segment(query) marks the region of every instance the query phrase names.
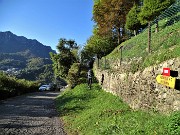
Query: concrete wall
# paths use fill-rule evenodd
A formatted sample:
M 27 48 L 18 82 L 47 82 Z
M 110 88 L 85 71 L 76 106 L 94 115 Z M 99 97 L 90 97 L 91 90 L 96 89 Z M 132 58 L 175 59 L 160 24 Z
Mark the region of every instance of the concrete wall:
M 121 69 L 129 68 L 129 64 L 125 64 L 121 66 L 116 63 L 113 64 L 115 70 L 104 70 L 98 69 L 96 65 L 94 65 L 94 68 L 95 74 L 99 81 L 100 83 L 102 74 L 104 74 L 104 82 L 102 86 L 103 87 L 105 91 L 113 93 L 114 95 L 118 95 L 124 101 L 129 104 L 131 108 L 136 109 L 148 109 L 162 112 L 167 113 L 173 111 L 180 111 L 180 90 L 172 89 L 157 83 L 156 80 L 156 76 L 162 73 L 162 71 L 164 67 L 168 67 L 172 70 L 178 71 L 179 73 L 178 77 L 175 78 L 180 79 L 180 57 L 178 58 L 169 60 L 162 63 L 158 65 L 152 66 L 147 68 L 142 71 L 139 71 L 133 74 L 133 73 L 126 72 L 128 73 L 123 73 Z

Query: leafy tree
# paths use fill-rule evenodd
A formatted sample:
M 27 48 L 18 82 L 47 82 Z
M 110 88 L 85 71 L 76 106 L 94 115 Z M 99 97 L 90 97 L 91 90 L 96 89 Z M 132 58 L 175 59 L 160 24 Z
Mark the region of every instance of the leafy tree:
M 81 52 L 81 63 L 85 63 L 90 59 L 95 56 L 92 50 L 92 47 L 85 45 Z
M 78 55 L 76 54 L 78 49 L 77 43 L 73 40 L 67 40 L 63 38 L 61 38 L 58 43 L 57 47 L 59 54 L 56 54 L 50 53 L 51 58 L 53 62 L 53 67 L 55 75 L 58 77 L 66 78 L 68 74 L 68 72 L 72 64 L 78 61 Z
M 134 35 L 136 35 L 138 29 L 139 30 L 140 29 L 142 25 L 141 24 L 138 18 L 138 15 L 140 11 L 140 7 L 136 4 L 134 4 L 134 5 L 129 12 L 126 17 L 126 23 L 125 27 L 130 30 L 133 30 L 134 31 Z
M 101 57 L 105 56 L 111 52 L 116 46 L 117 45 L 115 41 L 112 37 L 107 37 L 109 36 L 105 37 L 99 36 L 99 35 L 95 33 L 95 34 L 90 37 L 87 41 L 87 43 L 85 47 L 83 49 L 81 53 L 81 58 L 83 62 L 86 62 L 92 59 L 92 57 L 96 56 L 98 59 L 98 61 Z
M 97 55 L 97 58 L 100 58 L 110 53 L 114 48 L 111 46 L 114 46 L 113 43 L 112 39 L 109 37 L 101 37 L 97 35 L 92 35 L 94 36 L 91 36 L 89 40 L 87 42 L 87 47 L 88 45 L 91 49 L 92 47 L 92 53 L 93 51 L 94 55 Z
M 124 28 L 126 19 L 126 15 L 129 11 L 133 5 L 133 1 L 121 0 L 96 0 L 94 4 L 93 11 L 93 18 L 95 22 L 96 22 L 99 29 L 100 30 L 98 30 L 101 35 L 106 35 L 106 36 L 111 34 L 115 34 L 118 39 L 118 45 L 120 44 L 121 40 L 121 38 L 124 34 Z
M 161 12 L 162 11 L 164 10 L 174 2 L 174 0 L 144 0 L 143 3 L 143 7 L 142 5 L 141 12 L 139 14 L 139 19 L 142 24 L 144 24 L 148 23 L 148 52 L 150 53 L 151 36 L 151 21 L 155 19 Z
M 58 60 L 59 58 L 58 54 L 53 54 L 55 53 L 50 52 L 50 56 L 53 63 L 52 66 L 53 64 L 53 69 L 55 76 L 61 76 L 59 75 L 58 75 L 58 71 L 59 67 L 58 69 L 59 65 L 59 64 Z

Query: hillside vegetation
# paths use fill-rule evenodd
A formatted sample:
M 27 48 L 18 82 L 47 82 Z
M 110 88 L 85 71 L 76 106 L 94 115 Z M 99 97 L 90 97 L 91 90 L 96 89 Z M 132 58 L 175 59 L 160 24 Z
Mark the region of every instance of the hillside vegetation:
M 88 90 L 87 84 L 81 84 L 70 90 L 67 90 L 61 95 L 57 98 L 56 103 L 60 116 L 63 120 L 65 124 L 66 131 L 70 134 L 100 135 L 104 134 L 107 135 L 135 135 L 133 134 L 142 135 L 162 135 L 166 134 L 171 135 L 178 135 L 180 132 L 180 112 L 174 112 L 168 115 L 161 114 L 157 112 L 150 111 L 134 110 L 130 108 L 127 104 L 120 99 L 120 97 L 115 96 L 102 90 L 98 84 L 93 84 L 92 90 Z M 147 49 L 147 30 L 136 36 L 124 42 L 119 46 L 111 53 L 106 57 L 106 64 L 112 65 L 113 61 L 120 59 L 120 54 L 119 47 L 123 45 L 123 61 L 128 61 L 128 60 L 141 58 L 141 62 L 133 64 L 139 65 L 138 66 L 137 70 L 140 70 L 151 65 L 156 64 L 169 59 L 180 56 L 180 33 L 179 35 L 180 29 L 180 21 L 172 25 L 164 27 L 167 22 L 164 20 L 159 23 L 159 32 L 155 34 L 155 26 L 152 27 L 152 37 L 151 52 L 152 53 L 148 54 Z
M 88 39 L 86 44 L 82 50 L 80 61 L 71 61 L 70 66 L 65 65 L 60 68 L 59 69 L 57 60 L 60 59 L 65 60 L 59 55 L 53 55 L 53 63 L 56 70 L 59 75 L 63 75 L 62 71 L 67 68 L 69 72 L 64 72 L 66 77 L 68 73 L 69 81 L 74 85 L 59 96 L 56 101 L 56 105 L 60 115 L 64 122 L 67 133 L 75 135 L 79 134 L 86 135 L 162 135 L 166 134 L 171 135 L 179 135 L 180 131 L 180 112 L 174 112 L 168 115 L 161 114 L 157 111 L 152 109 L 147 111 L 138 110 L 134 110 L 120 98 L 104 91 L 98 84 L 94 83 L 91 90 L 88 89 L 87 84 L 79 84 L 84 82 L 79 80 L 86 80 L 85 76 L 82 77 L 80 69 L 82 64 L 86 65 L 87 61 L 89 61 L 93 58 L 96 57 L 99 66 L 99 59 L 101 59 L 100 66 L 106 65 L 107 73 L 109 74 L 116 60 L 122 59 L 124 63 L 130 63 L 132 68 L 127 67 L 134 72 L 135 72 L 151 65 L 156 64 L 169 59 L 180 56 L 180 40 L 180 36 L 179 7 L 178 1 L 170 0 L 165 0 L 161 1 L 155 0 L 154 1 L 144 0 L 142 6 L 142 1 L 138 0 L 137 1 L 103 0 L 94 0 L 93 13 L 93 19 L 96 23 L 96 25 L 93 29 L 93 35 Z M 136 13 L 133 19 L 130 13 L 131 27 L 134 21 L 135 22 L 134 18 L 138 21 L 133 28 L 128 27 L 129 31 L 124 27 L 126 23 L 126 17 L 135 3 L 138 8 Z M 60 42 L 64 40 L 60 40 L 58 47 L 60 54 L 65 53 L 67 49 L 71 57 L 73 48 L 65 48 L 74 42 Z M 155 18 L 158 19 L 159 27 L 159 32 L 155 32 L 157 27 L 154 24 L 151 28 L 151 32 L 147 29 L 133 38 L 132 30 L 138 32 L 148 25 L 148 29 Z M 151 48 L 148 47 L 148 39 L 150 39 L 148 32 L 152 34 L 151 41 Z M 160 14 L 164 11 L 168 11 L 169 16 Z M 122 58 L 120 58 L 120 47 L 123 46 L 122 54 Z M 110 80 L 105 74 L 105 78 L 110 82 Z M 142 98 L 144 98 L 146 94 L 144 91 Z M 160 16 L 165 16 L 160 19 L 156 17 Z M 92 67 L 87 65 L 87 69 Z M 84 75 L 86 70 L 82 70 Z M 130 94 L 131 90 L 127 89 Z M 136 59 L 138 61 L 131 62 Z M 175 6 L 177 9 L 173 10 Z M 110 50 L 113 52 L 109 54 Z M 136 88 L 141 91 L 139 87 Z M 125 90 L 123 87 L 121 91 Z M 127 93 L 124 94 L 128 97 Z
M 72 87 L 60 95 L 56 100 L 56 105 L 61 118 L 63 119 L 67 133 L 75 135 L 77 134 L 90 135 L 162 135 L 166 134 L 171 135 L 179 135 L 180 131 L 180 112 L 174 112 L 168 115 L 162 114 L 154 110 L 143 111 L 141 110 L 133 110 L 127 103 L 123 102 L 121 98 L 113 95 L 104 91 L 99 85 L 94 83 L 91 90 L 88 89 L 87 84 L 80 84 L 77 82 L 76 87 Z M 172 17 L 167 17 L 158 22 L 159 24 L 159 32 L 156 33 L 155 24 L 151 28 L 152 35 L 151 40 L 151 48 L 148 48 L 148 29 L 128 40 L 127 36 L 132 36 L 127 33 L 118 33 L 125 28 L 115 27 L 116 25 L 120 26 L 122 18 L 126 17 L 127 13 L 122 12 L 121 16 L 119 10 L 112 10 L 114 4 L 114 9 L 119 9 L 123 8 L 122 3 L 126 8 L 125 9 L 130 8 L 128 3 L 117 1 L 119 0 L 111 1 L 104 0 L 100 1 L 95 1 L 93 12 L 93 18 L 98 25 L 93 29 L 93 35 L 88 39 L 87 43 L 83 49 L 81 55 L 81 61 L 84 62 L 95 56 L 98 60 L 98 65 L 101 58 L 100 66 L 106 65 L 106 70 L 109 65 L 110 70 L 113 65 L 115 61 L 120 60 L 120 46 L 123 46 L 122 55 L 122 59 L 125 63 L 138 59 L 137 63 L 135 62 L 130 65 L 133 72 L 144 69 L 144 68 L 161 62 L 173 58 L 180 56 L 180 30 L 179 13 L 175 12 Z M 78 64 L 72 66 L 69 73 L 72 82 L 81 76 L 78 69 Z M 143 8 L 141 15 L 148 19 L 147 22 L 153 21 L 160 12 L 156 14 L 156 9 L 154 9 L 154 14 L 147 17 L 143 13 L 146 8 Z M 154 8 L 156 2 L 145 0 L 144 3 L 144 7 Z M 118 43 L 122 43 L 118 47 L 114 48 Z M 108 55 L 107 55 L 111 49 L 115 49 Z M 173 20 L 174 16 L 178 20 Z M 137 5 L 141 4 L 139 0 Z M 53 63 L 58 67 L 56 62 Z M 117 13 L 120 17 L 116 17 Z M 158 1 L 161 7 L 161 2 Z M 113 22 L 117 22 L 114 25 Z M 140 28 L 143 28 L 141 24 Z M 59 50 L 63 52 L 63 49 Z
M 165 27 L 166 21 L 167 20 L 162 20 L 164 21 L 160 21 L 159 25 L 160 31 L 157 33 L 155 33 L 155 26 L 152 27 L 152 31 L 151 48 L 151 52 L 152 53 L 148 54 L 147 49 L 147 43 L 148 39 L 147 35 L 147 30 L 146 30 L 142 33 L 124 42 L 119 46 L 111 53 L 107 56 L 107 59 L 109 59 L 109 61 L 120 59 L 120 54 L 119 50 L 120 46 L 123 46 L 122 57 L 123 61 L 127 61 L 130 59 L 136 58 L 140 58 L 142 59 L 140 63 L 135 63 L 139 65 L 139 70 L 152 65 L 161 63 L 163 61 L 180 56 L 180 30 L 180 22 L 178 22 L 172 25 Z
M 65 124 L 66 131 L 70 134 L 96 135 L 138 135 L 153 135 L 151 134 L 158 135 L 171 134 L 178 135 L 180 132 L 180 125 L 179 127 L 180 117 L 179 112 L 175 112 L 169 116 L 164 115 L 152 112 L 136 111 L 133 110 L 125 103 L 118 97 L 104 91 L 100 88 L 98 84 L 93 84 L 93 89 L 89 90 L 86 84 L 82 84 L 75 87 L 74 89 L 66 91 L 56 99 L 56 105 L 61 117 Z
M 3 71 L 9 75 L 14 76 L 20 79 L 24 79 L 33 81 L 37 81 L 44 83 L 51 83 L 54 77 L 53 75 L 52 66 L 52 62 L 49 54 L 50 52 L 57 53 L 53 50 L 52 50 L 50 46 L 46 46 L 36 40 L 28 39 L 27 38 L 22 36 L 18 36 L 9 31 L 5 32 L 0 32 L 0 70 Z

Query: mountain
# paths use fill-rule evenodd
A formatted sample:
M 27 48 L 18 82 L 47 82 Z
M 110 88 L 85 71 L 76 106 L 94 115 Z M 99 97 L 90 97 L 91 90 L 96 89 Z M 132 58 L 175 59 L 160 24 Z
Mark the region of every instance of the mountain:
M 53 50 L 52 50 L 50 46 L 46 46 L 36 40 L 28 39 L 27 38 L 22 36 L 18 36 L 9 31 L 5 32 L 0 32 L 0 70 L 7 73 L 8 74 L 15 76 L 18 78 L 30 80 L 36 81 L 35 80 L 42 80 L 50 82 L 53 77 L 52 62 L 49 54 L 50 52 L 57 53 Z
M 52 50 L 50 46 L 46 46 L 36 40 L 28 39 L 27 38 L 22 36 L 18 36 L 9 31 L 5 32 L 0 32 L 0 53 L 14 53 L 21 52 L 24 56 L 29 57 L 35 57 L 46 58 L 50 58 L 49 53 L 50 52 L 57 53 L 53 50 Z

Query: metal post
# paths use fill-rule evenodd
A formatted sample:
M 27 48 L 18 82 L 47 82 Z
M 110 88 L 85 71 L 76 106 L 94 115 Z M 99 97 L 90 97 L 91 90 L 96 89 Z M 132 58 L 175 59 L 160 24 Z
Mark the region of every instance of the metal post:
M 120 66 L 122 62 L 122 50 L 123 46 L 120 46 Z

